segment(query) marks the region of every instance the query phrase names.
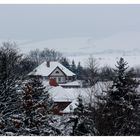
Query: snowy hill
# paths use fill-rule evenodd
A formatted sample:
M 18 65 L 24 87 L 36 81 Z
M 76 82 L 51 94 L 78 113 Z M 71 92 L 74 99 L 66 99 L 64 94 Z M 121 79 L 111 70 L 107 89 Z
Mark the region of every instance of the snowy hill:
M 109 36 L 105 38 L 99 39 L 98 40 L 93 38 L 94 37 L 79 37 L 69 38 L 53 39 L 42 41 L 33 42 L 31 41 L 24 41 L 23 43 L 19 41 L 19 48 L 20 46 L 22 52 L 27 53 L 31 50 L 33 50 L 37 48 L 41 50 L 45 48 L 54 49 L 63 53 L 63 54 L 71 59 L 75 59 L 76 62 L 81 61 L 84 66 L 87 58 L 91 55 L 98 59 L 101 65 L 109 65 L 114 66 L 114 63 L 122 56 L 128 61 L 129 65 L 133 66 L 134 65 L 139 65 L 140 55 L 140 32 L 134 32 L 130 31 L 128 32 L 123 32 Z

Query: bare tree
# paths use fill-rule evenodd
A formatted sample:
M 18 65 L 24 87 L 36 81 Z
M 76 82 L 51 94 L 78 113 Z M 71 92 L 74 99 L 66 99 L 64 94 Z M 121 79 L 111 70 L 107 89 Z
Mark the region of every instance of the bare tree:
M 91 56 L 87 59 L 86 64 L 86 71 L 85 76 L 88 81 L 90 86 L 91 86 L 95 85 L 98 81 L 99 80 L 98 76 L 99 66 L 99 62 L 96 60 L 98 59 L 96 59 L 92 56 Z
M 52 49 L 51 50 L 47 48 L 45 48 L 41 53 L 41 55 L 42 59 L 50 61 L 56 61 L 60 60 L 60 59 L 62 56 L 63 55 L 59 52 Z
M 44 61 L 58 61 L 62 58 L 62 54 L 59 52 L 52 49 L 51 50 L 47 48 L 43 48 L 45 49 L 41 51 L 38 49 L 31 51 L 30 50 L 29 57 L 34 63 L 35 61 L 37 66 L 43 62 Z
M 34 63 L 35 61 L 37 66 L 38 65 L 42 62 L 42 58 L 41 58 L 39 49 L 35 49 L 37 50 L 30 51 L 29 56 L 29 57 Z

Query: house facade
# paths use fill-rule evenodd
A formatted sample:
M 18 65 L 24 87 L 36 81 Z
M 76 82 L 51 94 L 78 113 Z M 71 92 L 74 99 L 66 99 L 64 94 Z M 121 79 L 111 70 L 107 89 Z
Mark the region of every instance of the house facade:
M 76 80 L 76 75 L 69 76 L 64 73 L 59 67 L 55 67 L 57 68 L 48 76 L 50 80 L 51 79 L 55 79 L 57 83 L 65 83 Z
M 48 80 L 49 81 L 50 79 L 54 79 L 58 84 L 61 84 L 74 81 L 75 79 L 76 81 L 76 74 L 75 74 L 71 71 L 58 62 L 54 61 L 48 61 L 46 62 L 46 61 L 44 62 L 36 68 L 30 73 L 27 75 L 32 76 L 37 76 L 44 79 L 44 80 Z

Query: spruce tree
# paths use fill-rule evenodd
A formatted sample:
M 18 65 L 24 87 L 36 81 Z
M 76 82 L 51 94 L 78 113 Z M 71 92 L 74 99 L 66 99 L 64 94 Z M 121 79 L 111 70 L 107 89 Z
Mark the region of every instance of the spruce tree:
M 18 66 L 21 60 L 21 56 L 18 52 L 14 43 L 6 42 L 2 44 L 2 47 L 0 47 L 0 119 L 1 125 L 0 129 L 1 129 L 3 135 L 5 135 L 7 132 L 16 133 L 17 129 L 14 128 L 12 120 L 12 116 L 16 114 L 21 114 L 19 100 L 19 95 L 16 88 L 17 88 L 18 82 L 20 80 L 20 76 L 18 74 L 14 74 L 16 73 L 16 69 Z
M 139 115 L 140 109 L 139 111 L 140 96 L 137 92 L 137 88 L 139 84 L 139 82 L 135 79 L 133 71 L 128 69 L 129 68 L 127 62 L 125 62 L 123 58 L 119 58 L 121 59 L 117 62 L 116 69 L 114 70 L 115 76 L 113 80 L 113 83 L 111 87 L 104 97 L 99 96 L 100 102 L 98 105 L 98 107 L 95 112 L 95 126 L 98 132 L 97 135 L 140 135 L 139 126 L 140 128 L 140 119 Z
M 89 118 L 89 114 L 86 106 L 84 105 L 82 97 L 79 95 L 77 99 L 78 103 L 76 108 L 74 110 L 74 118 L 72 120 L 74 124 L 73 125 L 73 130 L 71 135 L 77 136 L 92 135 L 91 133 L 90 135 L 89 125 L 90 127 L 89 122 L 90 122 Z
M 80 63 L 79 61 L 78 64 L 76 71 L 77 71 L 77 77 L 80 81 L 83 77 L 82 75 L 83 73 L 83 68 Z
M 25 135 L 50 135 L 51 132 L 52 134 L 51 127 L 48 122 L 51 108 L 52 103 L 48 93 L 48 91 L 45 91 L 45 87 L 43 86 L 41 81 L 39 79 L 33 78 L 27 83 L 26 84 L 23 89 L 23 112 L 24 118 L 23 116 L 24 123 L 23 128 L 28 131 L 24 132 Z
M 75 62 L 76 61 L 72 60 L 71 71 L 75 73 L 77 73 L 76 68 Z
M 70 67 L 69 60 L 67 58 L 63 57 L 58 61 L 61 61 L 59 62 L 67 68 L 70 69 Z

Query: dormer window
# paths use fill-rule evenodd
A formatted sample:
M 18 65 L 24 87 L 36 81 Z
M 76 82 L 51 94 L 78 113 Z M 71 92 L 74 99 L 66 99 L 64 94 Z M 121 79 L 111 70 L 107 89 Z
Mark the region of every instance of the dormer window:
M 57 74 L 59 74 L 59 71 L 54 72 Z

